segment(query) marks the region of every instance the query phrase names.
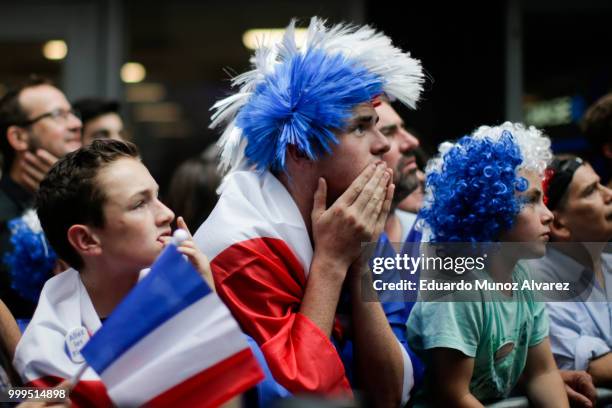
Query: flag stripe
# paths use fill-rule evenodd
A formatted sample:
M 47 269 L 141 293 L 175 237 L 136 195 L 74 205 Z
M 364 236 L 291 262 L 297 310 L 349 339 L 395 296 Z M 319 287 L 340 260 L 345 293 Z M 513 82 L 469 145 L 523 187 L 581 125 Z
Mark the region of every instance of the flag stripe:
M 113 400 L 119 404 L 128 402 L 135 397 L 134 390 L 138 390 L 138 396 L 141 402 L 149 400 L 191 377 L 215 365 L 220 361 L 248 348 L 245 337 L 239 330 L 227 309 L 215 295 L 211 294 L 197 302 L 144 338 L 110 366 L 101 375 Z M 177 333 L 185 333 L 185 328 L 189 328 L 188 334 L 178 337 Z M 163 377 L 163 382 L 150 380 Z M 237 377 L 243 374 L 232 373 Z
M 146 336 L 169 319 L 209 293 L 210 289 L 205 283 L 201 277 L 177 250 L 174 245 L 169 245 L 152 267 L 151 271 L 128 295 L 110 316 L 104 325 L 104 330 L 100 330 L 86 345 L 81 352 L 91 366 L 96 372 L 101 373 L 115 360 L 142 338 Z
M 275 176 L 268 172 L 261 174 L 250 171 L 238 171 L 231 174 L 226 180 L 218 203 L 209 217 L 193 236 L 196 244 L 211 261 L 228 247 L 242 241 L 264 237 L 281 239 L 286 242 L 300 262 L 307 277 L 313 254 L 312 244 L 299 209 L 287 190 Z
M 99 408 L 106 407 L 110 408 L 114 406 L 107 393 L 104 384 L 99 380 L 81 380 L 76 385 L 70 394 L 71 406 L 74 408 Z M 54 387 L 61 383 L 65 379 L 55 376 L 45 376 L 24 384 L 24 386 L 42 388 Z
M 150 408 L 165 407 L 195 407 L 199 408 L 216 407 L 253 386 L 263 378 L 262 372 L 250 349 L 246 349 L 224 360 L 203 372 L 190 378 L 171 390 L 160 395 L 145 405 Z M 239 376 L 234 374 L 240 372 Z

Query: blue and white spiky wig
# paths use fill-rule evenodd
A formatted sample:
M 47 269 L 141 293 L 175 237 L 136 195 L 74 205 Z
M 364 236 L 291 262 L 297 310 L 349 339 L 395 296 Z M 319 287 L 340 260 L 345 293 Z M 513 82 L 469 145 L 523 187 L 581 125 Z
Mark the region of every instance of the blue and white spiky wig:
M 507 122 L 497 127 L 483 126 L 477 129 L 472 136 L 465 136 L 454 143 L 446 142 L 439 145 L 439 154 L 429 162 L 426 170 L 427 176 L 426 196 L 421 216 L 430 227 L 435 242 L 496 242 L 501 233 L 510 229 L 523 203 L 516 196 L 515 191 L 525 191 L 528 187 L 527 179 L 519 175 L 519 171 L 528 171 L 535 172 L 543 178 L 544 171 L 551 160 L 550 140 L 534 127 L 525 128 L 522 124 Z
M 308 28 L 304 45 L 297 46 L 295 36 L 295 19 L 290 23 L 281 42 L 268 46 L 260 46 L 251 59 L 252 69 L 232 79 L 232 86 L 239 89 L 236 93 L 216 103 L 211 109 L 215 111 L 212 117 L 211 128 L 226 126 L 219 141 L 221 152 L 220 168 L 224 171 L 251 168 L 279 171 L 285 170 L 285 157 L 288 145 L 293 145 L 303 154 L 313 160 L 331 151 L 331 145 L 339 143 L 333 131 L 344 129 L 354 107 L 384 93 L 414 109 L 422 90 L 423 76 L 420 62 L 393 45 L 390 38 L 368 26 L 359 27 L 343 23 L 328 28 L 323 20 L 313 17 Z

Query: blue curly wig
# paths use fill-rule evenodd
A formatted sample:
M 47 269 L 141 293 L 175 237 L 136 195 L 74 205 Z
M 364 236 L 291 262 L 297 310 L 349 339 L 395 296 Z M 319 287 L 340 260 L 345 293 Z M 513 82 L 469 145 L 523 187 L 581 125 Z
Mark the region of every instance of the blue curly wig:
M 11 231 L 11 236 L 10 240 L 13 250 L 4 254 L 3 261 L 8 268 L 11 279 L 11 287 L 24 298 L 32 302 L 38 302 L 40 294 L 46 280 L 52 276 L 52 271 L 58 259 L 42 231 L 33 231 L 23 218 L 19 217 L 9 221 L 8 226 Z
M 514 220 L 521 208 L 521 201 L 515 196 L 516 191 L 525 191 L 528 187 L 528 181 L 516 173 L 523 162 L 520 148 L 516 140 L 510 132 L 504 131 L 497 141 L 488 137 L 480 138 L 465 136 L 441 156 L 441 167 L 431 170 L 427 176 L 428 199 L 421 212 L 421 216 L 431 228 L 433 235 L 432 242 L 497 242 L 501 233 L 511 228 Z
M 271 169 L 276 171 L 285 169 L 285 157 L 288 145 L 293 145 L 311 160 L 315 160 L 323 154 L 332 152 L 330 145 L 339 143 L 331 129 L 342 129 L 351 115 L 354 106 L 371 100 L 383 92 L 383 82 L 381 78 L 340 54 L 330 55 L 321 50 L 313 49 L 306 53 L 294 55 L 288 63 L 277 65 L 275 72 L 258 85 L 248 104 L 238 113 L 236 121 L 247 140 L 245 154 L 250 164 L 260 170 Z

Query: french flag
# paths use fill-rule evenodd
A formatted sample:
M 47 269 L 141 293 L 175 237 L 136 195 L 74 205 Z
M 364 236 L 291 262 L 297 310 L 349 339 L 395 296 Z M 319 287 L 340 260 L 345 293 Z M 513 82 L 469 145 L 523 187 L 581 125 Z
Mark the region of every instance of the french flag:
M 172 243 L 162 253 L 149 272 L 121 303 L 80 352 L 88 364 L 98 373 L 114 403 L 121 407 L 145 406 L 154 407 L 188 406 L 193 407 L 215 407 L 253 386 L 263 378 L 263 373 L 251 351 L 244 336 L 229 311 L 189 262 L 178 251 Z

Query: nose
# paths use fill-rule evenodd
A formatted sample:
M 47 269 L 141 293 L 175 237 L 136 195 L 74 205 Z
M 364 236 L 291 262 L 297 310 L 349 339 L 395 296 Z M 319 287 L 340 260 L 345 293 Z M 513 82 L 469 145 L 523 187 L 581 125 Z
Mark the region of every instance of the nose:
M 371 146 L 371 151 L 373 155 L 382 155 L 390 150 L 390 143 L 387 137 L 382 134 L 378 129 L 374 128 L 374 139 Z
M 400 153 L 405 153 L 411 151 L 415 149 L 420 145 L 419 141 L 416 137 L 406 130 L 400 126 L 398 133 L 398 137 L 399 135 L 401 141 L 400 148 Z
M 82 127 L 82 122 L 80 118 L 71 112 L 70 113 L 69 117 L 68 115 L 67 126 L 68 128 L 73 131 L 80 131 Z
M 171 209 L 164 204 L 159 200 L 157 200 L 158 210 L 156 220 L 159 226 L 169 225 L 174 219 L 175 215 Z
M 550 211 L 546 205 L 543 204 L 540 206 L 542 210 L 541 219 L 541 221 L 543 225 L 547 225 L 551 224 L 554 219 L 554 214 Z

